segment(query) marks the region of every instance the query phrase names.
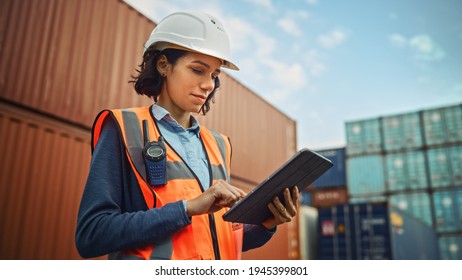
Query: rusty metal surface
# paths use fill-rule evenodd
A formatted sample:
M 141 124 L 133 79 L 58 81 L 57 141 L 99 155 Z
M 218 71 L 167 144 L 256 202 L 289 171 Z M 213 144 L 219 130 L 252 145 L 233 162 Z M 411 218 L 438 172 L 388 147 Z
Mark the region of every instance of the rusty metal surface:
M 0 103 L 0 179 L 0 248 L 0 259 L 79 259 L 74 243 L 74 237 L 78 205 L 85 182 L 90 160 L 90 135 L 88 131 L 77 129 L 35 114 Z
M 111 0 L 94 1 L 90 0 L 48 0 L 44 1 L 26 0 L 16 1 L 6 0 L 2 2 L 0 27 L 1 37 L 0 62 L 0 92 L 2 97 L 90 127 L 97 112 L 106 108 L 129 107 L 149 104 L 149 99 L 136 95 L 128 82 L 141 58 L 144 40 L 155 25 L 121 1 Z

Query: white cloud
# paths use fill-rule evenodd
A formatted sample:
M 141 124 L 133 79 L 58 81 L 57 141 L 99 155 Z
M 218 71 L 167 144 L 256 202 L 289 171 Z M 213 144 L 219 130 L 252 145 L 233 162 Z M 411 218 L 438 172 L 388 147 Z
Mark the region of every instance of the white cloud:
M 336 29 L 327 34 L 322 35 L 318 36 L 318 40 L 317 40 L 320 45 L 326 48 L 333 48 L 341 44 L 345 41 L 347 37 L 347 33 L 345 31 L 338 29 Z
M 404 36 L 396 33 L 389 36 L 389 40 L 392 46 L 401 48 L 405 48 L 409 49 L 412 53 L 413 57 L 418 61 L 428 61 L 426 62 L 435 61 L 439 61 L 445 58 L 445 53 L 433 39 L 428 35 L 424 34 L 416 35 L 410 38 L 407 38 Z
M 267 100 L 278 107 L 284 107 L 289 106 L 290 102 L 286 103 L 301 89 L 306 85 L 308 78 L 302 65 L 298 63 L 286 63 L 269 58 L 265 60 L 257 62 L 258 66 L 258 70 L 253 73 L 257 74 L 251 78 L 254 80 L 259 79 L 254 85 L 259 83 L 262 90 L 258 92 L 260 94 Z
M 416 35 L 409 40 L 409 45 L 414 54 L 415 59 L 422 61 L 439 61 L 445 58 L 445 52 L 434 42 L 430 36 L 426 35 Z
M 246 21 L 236 17 L 224 19 L 227 23 L 226 28 L 230 38 L 231 43 L 232 53 L 243 52 L 251 52 L 252 56 L 264 57 L 272 54 L 276 48 L 277 42 L 275 39 L 264 34 Z
M 310 5 L 316 5 L 318 2 L 318 0 L 306 0 L 306 2 Z
M 264 8 L 270 11 L 274 11 L 275 9 L 273 4 L 271 0 L 247 0 L 256 5 L 260 7 Z
M 389 40 L 392 45 L 396 47 L 406 47 L 408 42 L 407 41 L 406 37 L 403 36 L 403 35 L 395 33 L 389 36 Z
M 292 91 L 297 90 L 301 88 L 305 85 L 306 79 L 306 75 L 304 70 L 302 66 L 298 63 L 287 64 L 277 60 L 270 59 L 261 62 L 269 68 L 271 81 L 275 82 L 276 84 Z
M 286 17 L 287 18 L 282 18 L 277 21 L 278 26 L 283 29 L 286 33 L 296 36 L 301 36 L 302 34 L 301 30 L 300 29 L 297 25 L 294 19 Z

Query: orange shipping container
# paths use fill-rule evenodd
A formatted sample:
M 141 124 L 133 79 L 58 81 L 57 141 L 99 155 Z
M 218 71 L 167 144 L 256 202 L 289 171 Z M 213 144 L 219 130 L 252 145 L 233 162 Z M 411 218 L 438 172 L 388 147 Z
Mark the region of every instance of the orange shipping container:
M 312 192 L 312 205 L 315 207 L 329 207 L 334 205 L 348 203 L 348 195 L 347 190 L 344 186 L 343 188 L 330 188 L 314 189 Z
M 74 237 L 79 201 L 84 187 L 90 161 L 90 137 L 89 132 L 70 125 L 4 104 L 0 102 L 0 180 L 0 259 L 76 259 L 80 258 L 75 248 Z

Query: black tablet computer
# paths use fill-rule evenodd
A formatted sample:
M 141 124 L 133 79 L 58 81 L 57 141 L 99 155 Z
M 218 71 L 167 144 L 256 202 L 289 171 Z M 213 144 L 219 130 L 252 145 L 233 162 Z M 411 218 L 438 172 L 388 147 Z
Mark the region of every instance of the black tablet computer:
M 233 206 L 223 215 L 223 219 L 227 221 L 251 224 L 259 224 L 273 215 L 266 205 L 277 195 L 284 204 L 284 199 L 282 192 L 285 188 L 290 187 L 297 186 L 300 192 L 313 182 L 333 166 L 332 162 L 324 157 L 314 152 L 307 149 L 303 149 L 298 152 L 271 175 L 257 186 L 242 199 Z

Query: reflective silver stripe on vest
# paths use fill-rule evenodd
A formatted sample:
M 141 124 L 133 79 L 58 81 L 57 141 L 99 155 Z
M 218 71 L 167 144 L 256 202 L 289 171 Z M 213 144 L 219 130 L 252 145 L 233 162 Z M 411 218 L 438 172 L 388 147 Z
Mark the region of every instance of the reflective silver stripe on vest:
M 147 182 L 145 165 L 143 155 L 142 157 L 143 141 L 143 137 L 138 117 L 135 112 L 128 110 L 122 110 L 122 116 L 124 124 L 123 124 L 126 137 L 127 148 L 134 165 L 145 182 Z M 167 237 L 166 239 L 156 243 L 149 259 L 170 259 L 173 253 L 173 246 L 171 237 Z M 168 172 L 166 173 L 181 174 L 187 174 L 184 171 L 185 167 L 177 167 L 175 163 L 167 162 L 167 167 L 174 166 L 175 172 Z M 119 259 L 140 259 L 138 257 L 126 254 L 119 254 L 112 256 Z
M 173 180 L 190 179 L 195 179 L 197 178 L 193 175 L 184 162 L 175 162 L 167 161 L 167 168 L 166 177 L 167 181 Z M 227 180 L 225 169 L 220 165 L 215 165 L 211 164 L 212 178 L 216 180 L 222 179 L 223 180 Z
M 226 172 L 222 165 L 211 165 L 212 173 L 212 178 L 216 180 L 225 180 L 229 183 L 227 175 L 226 177 Z
M 229 183 L 230 182 L 230 178 L 226 166 L 226 156 L 227 158 L 226 151 L 226 146 L 223 138 L 222 135 L 215 131 L 209 130 L 215 139 L 218 145 L 218 147 L 222 156 L 224 167 L 216 166 L 221 169 L 219 172 L 222 176 L 221 175 L 222 179 L 227 179 L 225 180 Z M 212 167 L 212 173 L 214 173 L 213 166 Z M 215 176 L 212 177 L 216 178 Z M 219 177 L 221 176 L 216 176 Z
M 171 237 L 170 237 L 165 238 L 165 239 L 155 243 L 154 248 L 151 254 L 150 259 L 153 260 L 170 260 L 172 256 L 173 250 L 173 246 Z
M 184 162 L 176 161 L 167 161 L 167 168 L 166 177 L 167 181 L 178 179 L 195 179 L 195 177 Z
M 144 160 L 142 155 L 143 143 L 143 137 L 139 121 L 136 113 L 130 110 L 124 109 L 120 111 L 122 111 L 123 124 L 123 128 L 125 133 L 128 152 L 136 169 L 145 182 L 147 182 L 145 165 Z

